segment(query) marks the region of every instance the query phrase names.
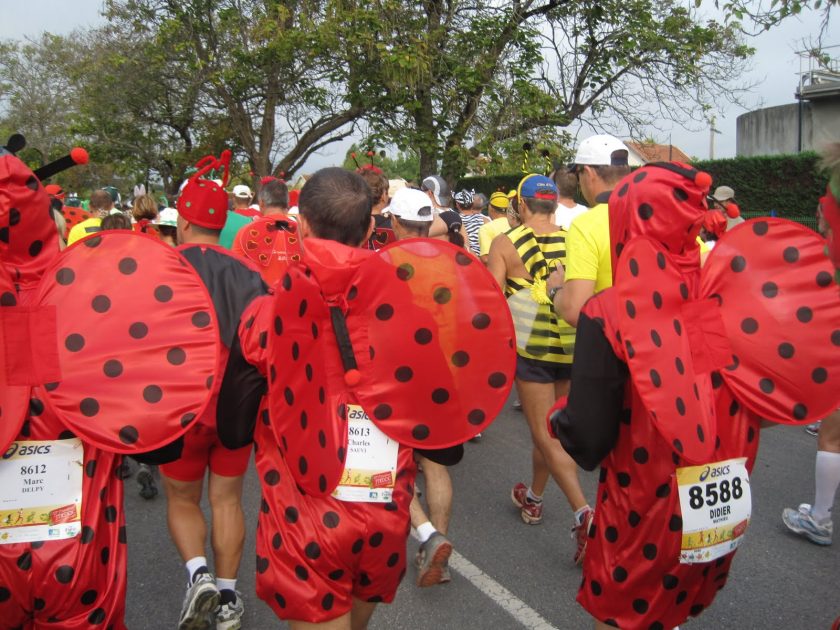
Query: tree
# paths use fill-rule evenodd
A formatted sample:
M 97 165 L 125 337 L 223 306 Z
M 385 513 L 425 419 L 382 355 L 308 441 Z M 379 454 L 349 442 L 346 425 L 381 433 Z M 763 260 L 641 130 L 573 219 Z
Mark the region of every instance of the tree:
M 366 164 L 372 164 L 382 169 L 385 176 L 389 178 L 400 178 L 419 183 L 419 158 L 413 151 L 399 152 L 393 157 L 389 156 L 385 150 L 375 151 L 371 148 L 361 149 L 358 144 L 354 143 L 347 152 L 342 166 L 350 171 Z

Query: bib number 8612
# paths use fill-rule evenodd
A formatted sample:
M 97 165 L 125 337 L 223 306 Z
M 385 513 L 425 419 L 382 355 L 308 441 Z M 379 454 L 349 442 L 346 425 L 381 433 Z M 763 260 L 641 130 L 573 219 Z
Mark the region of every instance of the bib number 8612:
M 713 507 L 719 503 L 727 503 L 733 498 L 737 500 L 743 496 L 743 489 L 740 477 L 735 477 L 731 483 L 727 480 L 705 484 L 705 497 L 704 494 L 703 485 L 697 485 L 689 487 L 689 503 L 691 508 L 696 510 L 701 508 L 705 505 L 709 507 Z
M 42 474 L 46 473 L 46 464 L 34 464 L 32 465 L 26 465 L 20 467 L 20 475 L 22 476 Z

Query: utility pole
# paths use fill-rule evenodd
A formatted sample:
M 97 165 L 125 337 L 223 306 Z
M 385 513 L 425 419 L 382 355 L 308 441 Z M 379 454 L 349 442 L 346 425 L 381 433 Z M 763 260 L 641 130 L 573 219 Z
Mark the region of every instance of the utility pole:
M 721 132 L 715 128 L 716 116 L 713 115 L 709 120 L 710 124 L 710 136 L 709 155 L 709 159 L 712 160 L 714 159 L 715 151 L 715 134 L 720 134 Z

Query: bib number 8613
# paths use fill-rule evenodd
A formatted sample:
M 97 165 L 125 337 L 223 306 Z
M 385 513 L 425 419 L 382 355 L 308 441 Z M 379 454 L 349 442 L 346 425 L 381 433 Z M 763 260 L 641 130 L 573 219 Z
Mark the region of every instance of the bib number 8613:
M 727 503 L 733 498 L 737 500 L 741 498 L 743 494 L 743 489 L 740 477 L 735 477 L 731 483 L 727 480 L 705 484 L 705 497 L 704 494 L 703 485 L 694 485 L 689 488 L 689 503 L 691 508 L 696 510 L 701 508 L 705 505 L 709 507 L 713 507 L 719 503 Z

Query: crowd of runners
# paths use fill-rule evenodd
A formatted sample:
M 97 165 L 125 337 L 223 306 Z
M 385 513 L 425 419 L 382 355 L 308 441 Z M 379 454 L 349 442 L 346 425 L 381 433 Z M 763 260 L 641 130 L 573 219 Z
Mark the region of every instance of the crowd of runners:
M 88 157 L 81 150 L 33 172 L 14 155 L 25 141 L 16 135 L 0 151 L 0 433 L 5 454 L 0 465 L 0 628 L 124 628 L 127 555 L 122 482 L 135 473 L 143 498 L 155 498 L 160 476 L 171 538 L 186 567 L 187 587 L 178 625 L 182 630 L 240 628 L 248 594 L 236 588 L 247 529 L 256 529 L 257 596 L 293 628 L 364 629 L 379 603 L 391 603 L 410 563 L 418 588 L 451 581 L 449 524 L 455 491 L 448 469 L 462 461 L 466 441 L 479 440 L 514 390 L 532 440 L 531 476 L 509 490 L 524 524 L 541 524 L 545 488 L 553 479 L 568 500 L 574 563 L 583 565 L 578 600 L 600 627 L 670 629 L 707 609 L 722 586 L 751 519 L 750 478 L 762 428 L 775 423 L 811 425 L 819 420 L 814 499 L 780 515 L 788 529 L 818 545 L 832 544 L 832 509 L 840 479 L 840 297 L 835 275 L 840 253 L 833 235 L 840 227 L 840 155 L 826 161 L 836 172 L 820 205 L 821 234 L 779 218 L 740 219 L 733 189 L 684 163 L 653 163 L 631 170 L 627 147 L 613 136 L 595 135 L 580 142 L 573 162 L 546 174 L 525 174 L 515 190 L 456 190 L 434 173 L 416 182 L 389 179 L 376 165 L 318 170 L 298 192 L 276 177 L 263 178 L 256 189 L 229 182 L 230 152 L 203 158 L 171 207 L 136 187 L 128 212 L 112 190 L 95 190 L 84 209 L 48 178 Z M 242 508 L 243 484 L 253 451 L 262 497 L 258 523 L 246 522 Z M 587 497 L 579 481 L 579 469 L 601 469 L 597 494 Z M 415 558 L 406 557 L 411 530 L 421 544 Z M 424 493 L 416 492 L 415 475 L 424 475 Z

